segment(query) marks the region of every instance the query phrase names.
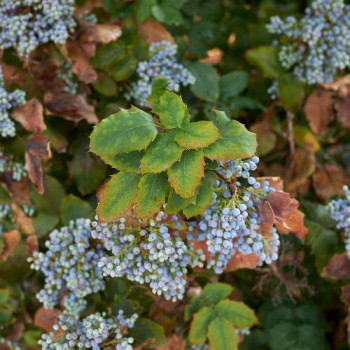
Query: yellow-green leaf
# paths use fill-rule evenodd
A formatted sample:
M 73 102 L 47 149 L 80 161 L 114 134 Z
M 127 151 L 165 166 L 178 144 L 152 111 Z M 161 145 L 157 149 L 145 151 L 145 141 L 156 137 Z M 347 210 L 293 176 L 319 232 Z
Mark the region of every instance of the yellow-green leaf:
M 140 173 L 140 163 L 141 159 L 145 152 L 141 151 L 135 151 L 133 152 L 114 155 L 102 155 L 101 157 L 105 163 L 111 165 L 112 167 L 121 171 L 135 173 Z
M 168 185 L 167 178 L 164 172 L 159 174 L 147 174 L 142 176 L 140 180 L 138 185 L 137 192 L 135 200 L 135 213 L 138 218 L 147 218 L 151 217 L 158 212 L 161 206 L 165 201 Z
M 100 123 L 96 125 L 91 135 L 90 146 L 91 151 L 99 155 L 113 155 L 135 151 L 139 151 L 144 149 L 153 141 L 157 134 L 157 129 L 152 116 L 149 114 L 135 107 L 133 107 L 127 110 L 123 110 L 104 119 Z
M 171 188 L 167 203 L 166 209 L 167 213 L 172 214 L 178 213 L 180 211 L 184 209 L 190 205 L 195 203 L 196 202 L 197 190 L 194 195 L 189 198 L 185 199 L 183 198 L 179 195 Z
M 111 222 L 121 217 L 132 207 L 134 200 L 138 183 L 140 179 L 140 175 L 128 173 L 120 172 L 117 174 L 113 175 L 109 181 L 103 185 L 98 194 L 100 200 L 97 209 L 97 215 L 100 221 L 105 222 Z
M 171 185 L 174 189 L 177 194 L 186 199 L 194 195 L 197 188 L 200 183 L 201 179 L 204 175 L 204 158 L 202 150 L 189 150 L 184 152 L 183 153 L 181 159 L 172 166 L 168 171 L 168 179 Z
M 220 317 L 216 317 L 209 325 L 208 333 L 209 343 L 212 350 L 238 350 L 238 345 L 234 326 L 227 320 Z
M 257 323 L 257 319 L 254 311 L 242 302 L 240 302 L 229 300 L 222 300 L 216 305 L 215 309 L 217 314 L 229 321 L 237 328 L 245 328 L 250 327 Z
M 157 109 L 157 113 L 159 116 L 161 124 L 167 129 L 180 128 L 185 117 L 186 113 L 186 106 L 183 102 L 180 96 L 175 93 L 170 91 L 166 91 L 159 99 L 159 105 Z
M 189 334 L 189 339 L 191 343 L 196 345 L 203 344 L 207 338 L 207 334 L 208 326 L 215 316 L 215 313 L 213 309 L 208 307 L 204 307 L 200 309 L 198 313 L 196 313 L 191 324 Z
M 185 150 L 179 146 L 174 140 L 176 132 L 175 130 L 158 134 L 154 141 L 150 144 L 145 153 L 141 161 L 140 167 L 142 173 L 159 173 L 168 169 L 173 164 L 181 158 L 182 152 Z
M 188 149 L 194 149 L 203 148 L 208 146 L 220 138 L 220 133 L 216 126 L 212 122 L 208 121 L 201 121 L 197 122 L 189 123 L 176 132 L 175 141 L 182 147 Z

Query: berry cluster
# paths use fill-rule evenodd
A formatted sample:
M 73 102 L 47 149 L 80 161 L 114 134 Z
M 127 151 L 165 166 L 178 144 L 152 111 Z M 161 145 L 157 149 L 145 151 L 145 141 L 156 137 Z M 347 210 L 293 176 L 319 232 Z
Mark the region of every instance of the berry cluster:
M 78 90 L 78 82 L 77 82 L 71 67 L 71 65 L 69 62 L 65 62 L 60 68 L 57 72 L 57 76 L 63 81 L 65 85 L 63 89 L 65 91 L 71 94 L 76 94 Z
M 18 52 L 20 56 L 27 56 L 41 44 L 45 44 L 51 41 L 58 44 L 64 44 L 66 41 L 70 32 L 75 28 L 74 11 L 74 0 L 2 0 L 0 8 L 0 20 L 1 24 L 0 35 L 0 49 L 15 48 Z
M 25 92 L 17 89 L 13 92 L 9 92 L 4 88 L 4 84 L 2 70 L 0 66 L 0 137 L 15 137 L 15 124 L 13 120 L 9 117 L 9 111 L 13 108 L 25 104 Z
M 90 220 L 84 219 L 78 219 L 67 227 L 52 231 L 46 243 L 47 250 L 45 253 L 39 252 L 35 252 L 29 260 L 33 269 L 41 271 L 45 276 L 45 287 L 37 294 L 37 298 L 43 303 L 45 308 L 52 308 L 58 303 L 60 296 L 63 292 L 67 294 L 65 298 L 64 303 L 70 314 L 79 314 L 82 308 L 84 308 L 79 300 L 89 294 L 97 292 L 104 289 L 104 282 L 98 264 L 103 255 L 102 247 L 98 245 L 91 247 L 89 240 L 91 236 L 91 224 Z
M 22 163 L 14 161 L 11 156 L 7 156 L 2 152 L 0 150 L 0 173 L 5 173 L 10 174 L 13 180 L 18 181 L 19 181 L 27 175 L 24 165 Z
M 67 314 L 60 315 L 58 323 L 54 327 L 54 331 L 62 330 L 61 336 L 57 337 L 53 332 L 49 334 L 43 334 L 39 343 L 43 350 L 58 350 L 81 349 L 90 349 L 97 350 L 101 349 L 132 350 L 133 338 L 124 336 L 126 330 L 133 327 L 138 315 L 135 314 L 128 318 L 124 316 L 123 312 L 119 310 L 119 314 L 115 317 L 107 317 L 105 313 L 97 313 L 91 314 L 81 320 L 80 319 Z
M 199 222 L 194 225 L 188 236 L 188 240 L 206 241 L 208 251 L 213 258 L 209 261 L 209 266 L 213 266 L 215 273 L 222 273 L 232 256 L 237 252 L 244 254 L 254 254 L 258 256 L 261 263 L 265 262 L 268 264 L 278 259 L 279 237 L 276 230 L 273 226 L 266 231 L 261 229 L 261 220 L 258 205 L 267 194 L 274 191 L 266 181 L 261 185 L 255 178 L 250 175 L 250 171 L 256 170 L 259 157 L 253 157 L 247 161 L 229 161 L 217 170 L 222 180 L 216 182 L 211 205 L 204 213 L 201 217 Z
M 279 53 L 279 58 L 283 66 L 288 69 L 292 68 L 295 75 L 303 82 L 310 84 L 319 84 L 327 82 L 332 82 L 339 69 L 341 70 L 350 66 L 350 5 L 345 5 L 343 0 L 313 0 L 311 7 L 306 9 L 305 16 L 299 20 L 294 17 L 290 16 L 283 20 L 277 16 L 272 17 L 267 27 L 269 32 L 283 37 Z
M 139 78 L 135 83 L 131 84 L 130 88 L 130 92 L 124 96 L 129 100 L 134 100 L 140 107 L 148 107 L 147 99 L 150 95 L 154 79 L 160 76 L 167 78 L 169 82 L 168 89 L 175 92 L 179 92 L 181 85 L 185 86 L 194 84 L 195 80 L 194 76 L 181 64 L 176 61 L 177 46 L 167 41 L 153 42 L 149 48 L 149 55 L 150 57 L 148 61 L 142 61 L 138 63 L 137 71 Z
M 129 280 L 142 284 L 146 283 L 150 285 L 153 293 L 159 295 L 163 294 L 165 298 L 174 301 L 182 299 L 185 291 L 186 276 L 188 266 L 203 266 L 202 261 L 204 258 L 204 254 L 195 254 L 188 248 L 186 244 L 180 236 L 180 228 L 181 224 L 177 216 L 168 217 L 165 212 L 159 212 L 155 220 L 151 220 L 146 227 L 141 227 L 136 224 L 132 224 L 123 219 L 113 224 L 100 224 L 96 222 L 93 223 L 94 229 L 92 232 L 92 237 L 101 241 L 104 247 L 111 254 L 102 257 L 98 264 L 104 276 L 117 277 L 125 276 Z
M 339 229 L 344 229 L 345 237 L 345 247 L 350 259 L 350 189 L 346 186 L 344 186 L 344 190 L 345 198 L 336 199 L 329 202 L 328 207 L 331 216 L 336 223 L 336 227 Z

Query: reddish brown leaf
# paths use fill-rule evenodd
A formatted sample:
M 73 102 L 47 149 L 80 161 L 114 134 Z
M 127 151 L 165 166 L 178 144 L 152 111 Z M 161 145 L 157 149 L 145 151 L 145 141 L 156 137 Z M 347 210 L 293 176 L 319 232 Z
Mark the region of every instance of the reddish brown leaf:
M 158 22 L 151 19 L 149 19 L 139 24 L 138 25 L 137 30 L 139 35 L 144 38 L 144 40 L 148 43 L 156 42 L 165 40 L 175 44 L 175 40 L 172 36 L 162 24 Z
M 230 272 L 235 271 L 239 269 L 255 269 L 258 265 L 260 260 L 258 256 L 254 254 L 251 254 L 245 255 L 241 253 L 237 252 L 229 261 L 225 269 L 226 272 Z
M 42 168 L 41 161 L 51 158 L 51 154 L 49 142 L 49 139 L 38 135 L 30 135 L 27 141 L 27 144 L 25 156 L 25 167 L 29 178 L 36 187 L 39 194 L 43 194 L 44 190 L 43 181 L 43 173 Z
M 169 337 L 168 336 L 166 343 L 162 345 L 157 347 L 157 350 L 181 350 L 185 349 L 185 343 L 183 339 L 183 338 L 178 335 L 175 334 Z
M 118 25 L 100 24 L 102 25 L 96 25 L 95 30 L 94 38 L 96 43 L 101 43 L 105 44 L 114 41 L 120 37 L 122 33 L 121 27 Z
M 341 98 L 337 101 L 335 105 L 337 112 L 337 116 L 340 123 L 344 128 L 349 129 L 350 129 L 350 97 L 348 94 L 348 96 Z
M 41 104 L 37 99 L 33 98 L 34 99 L 29 100 L 25 105 L 18 107 L 14 110 L 12 114 L 12 118 L 21 124 L 25 130 L 36 133 L 40 133 L 46 129 L 46 125 L 44 124 L 43 113 L 43 108 Z
M 321 276 L 325 278 L 330 278 L 335 280 L 344 279 L 349 279 L 350 277 L 350 260 L 346 252 L 343 253 L 334 255 L 329 262 L 323 269 L 321 273 Z
M 11 204 L 11 209 L 13 213 L 14 217 L 14 221 L 18 226 L 21 233 L 28 234 L 35 232 L 35 229 L 33 223 L 33 219 L 25 215 L 25 213 L 14 203 Z
M 275 189 L 277 191 L 283 191 L 283 186 L 284 188 L 283 181 L 280 177 L 274 176 L 276 177 L 260 177 L 256 178 L 257 182 L 258 182 L 262 185 L 264 181 L 268 181 L 270 187 Z
M 16 230 L 13 230 L 6 232 L 2 235 L 3 247 L 2 251 L 0 255 L 0 259 L 1 261 L 5 261 L 11 256 L 14 251 L 20 240 L 20 233 Z
M 341 287 L 342 292 L 341 297 L 342 302 L 348 307 L 350 307 L 350 283 Z
M 314 133 L 318 135 L 322 135 L 325 131 L 329 123 L 334 120 L 333 106 L 333 102 L 332 97 L 333 93 L 321 88 L 316 88 L 313 92 L 308 98 L 304 107 L 304 111 L 307 119 L 308 119 L 310 127 Z
M 298 202 L 293 198 L 291 198 L 289 194 L 284 192 L 272 192 L 274 193 L 270 193 L 266 198 L 266 201 L 270 204 L 273 211 L 276 217 L 280 218 L 284 217 L 298 208 Z
M 322 85 L 325 89 L 333 90 L 334 91 L 338 91 L 344 87 L 345 87 L 350 84 L 350 74 L 348 74 L 330 83 L 326 83 Z
M 52 331 L 53 326 L 57 323 L 58 318 L 61 313 L 61 311 L 54 309 L 46 309 L 42 307 L 36 311 L 34 318 L 34 325 L 42 329 L 46 332 L 48 333 Z
M 302 212 L 298 210 L 294 210 L 294 211 L 289 213 L 283 217 L 283 220 L 278 220 L 276 223 L 276 227 L 279 233 L 284 234 L 293 233 L 302 241 L 304 241 L 306 233 L 307 233 L 307 229 L 304 225 L 304 216 L 305 216 Z
M 260 214 L 261 220 L 261 225 L 265 226 L 272 227 L 275 221 L 275 215 L 273 210 L 269 202 L 267 201 L 261 201 L 258 205 L 258 209 Z
M 200 60 L 201 62 L 206 63 L 210 65 L 216 65 L 220 63 L 222 59 L 223 55 L 223 51 L 221 49 L 217 48 L 214 48 L 207 51 L 207 57 Z
M 38 251 L 38 238 L 35 234 L 28 236 L 26 240 L 26 244 L 27 250 L 29 254 L 29 255 L 33 255 L 34 252 Z
M 30 205 L 30 198 L 28 184 L 29 186 L 29 180 L 27 177 L 23 178 L 19 181 L 15 181 L 12 177 L 7 177 L 7 176 L 4 178 L 0 178 L 0 181 L 4 184 L 3 186 L 7 191 L 10 195 L 13 203 L 15 203 L 18 205 Z
M 348 177 L 342 167 L 336 164 L 323 164 L 320 168 L 316 170 L 312 177 L 313 181 L 313 185 L 318 196 L 324 200 L 326 200 L 330 197 L 336 194 L 343 194 L 343 187 L 348 181 Z
M 55 93 L 57 94 L 49 93 L 45 94 L 45 106 L 50 114 L 62 117 L 65 119 L 73 121 L 77 123 L 78 122 L 85 119 L 89 124 L 95 124 L 99 121 L 94 111 L 94 107 L 88 104 L 82 95 L 73 95 L 66 92 Z

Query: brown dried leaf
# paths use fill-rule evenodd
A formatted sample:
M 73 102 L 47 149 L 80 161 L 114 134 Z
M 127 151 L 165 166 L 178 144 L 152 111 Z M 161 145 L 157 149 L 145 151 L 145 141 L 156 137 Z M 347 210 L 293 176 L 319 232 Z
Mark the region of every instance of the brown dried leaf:
M 172 36 L 162 24 L 158 22 L 151 19 L 149 19 L 139 24 L 138 23 L 137 30 L 138 34 L 148 43 L 156 42 L 164 40 L 172 43 L 176 43 L 173 37 Z
M 239 269 L 255 269 L 258 265 L 260 260 L 258 256 L 254 254 L 251 254 L 245 255 L 239 252 L 238 252 L 230 259 L 225 269 L 226 272 L 230 272 L 235 271 Z
M 12 231 L 5 232 L 2 237 L 3 244 L 3 248 L 1 253 L 0 255 L 0 259 L 1 261 L 5 261 L 11 256 L 14 251 L 20 240 L 20 233 L 16 230 L 10 230 Z
M 57 323 L 59 315 L 61 314 L 61 311 L 60 311 L 56 309 L 46 309 L 42 307 L 36 311 L 34 318 L 34 325 L 42 329 L 46 332 L 48 333 L 52 331 L 53 326 Z
M 343 194 L 343 186 L 348 182 L 348 178 L 345 172 L 342 167 L 337 164 L 325 164 L 314 172 L 312 179 L 313 181 L 313 185 L 318 196 L 324 200 L 326 200 L 330 197 L 336 194 Z
M 43 178 L 43 174 L 41 162 L 42 160 L 46 160 L 51 158 L 51 153 L 50 148 L 49 139 L 38 135 L 30 135 L 27 141 L 26 151 L 25 156 L 25 168 L 31 181 L 35 186 L 39 194 L 44 194 Z
M 166 343 L 160 346 L 156 347 L 157 350 L 181 350 L 185 349 L 185 343 L 183 339 L 183 338 L 176 334 L 172 335 L 173 336 L 168 337 Z
M 322 85 L 325 89 L 334 90 L 332 91 L 337 91 L 346 86 L 350 84 L 350 74 L 348 74 L 338 79 L 331 83 L 326 83 Z
M 304 107 L 304 111 L 307 119 L 308 119 L 310 127 L 314 133 L 318 135 L 322 135 L 325 131 L 329 123 L 334 120 L 333 105 L 333 101 L 332 99 L 333 93 L 321 88 L 316 88 L 308 98 Z
M 304 225 L 304 216 L 305 216 L 302 212 L 298 210 L 294 210 L 294 211 L 289 213 L 283 217 L 283 220 L 278 220 L 276 223 L 276 227 L 279 233 L 284 234 L 293 233 L 302 241 L 304 241 L 306 233 L 307 233 L 307 229 Z
M 25 80 L 22 73 L 15 67 L 11 65 L 9 65 L 3 62 L 1 62 L 1 67 L 3 74 L 3 78 L 5 87 L 12 86 L 10 85 L 15 84 L 21 87 L 25 84 Z
M 258 205 L 258 209 L 260 214 L 261 220 L 261 225 L 265 226 L 272 227 L 275 221 L 275 215 L 273 210 L 269 202 L 267 201 L 261 201 Z
M 95 42 L 100 43 L 106 44 L 112 41 L 116 40 L 121 36 L 122 32 L 121 27 L 118 25 L 100 24 L 102 25 L 96 25 L 95 29 L 95 33 L 94 36 Z
M 335 103 L 335 107 L 337 111 L 337 116 L 340 123 L 344 128 L 349 129 L 350 129 L 350 96 L 348 95 L 347 97 L 341 98 Z
M 207 51 L 207 57 L 200 60 L 201 62 L 206 63 L 210 65 L 216 65 L 220 63 L 222 59 L 223 55 L 223 51 L 221 49 L 217 48 L 214 48 Z
M 29 180 L 27 177 L 23 178 L 19 181 L 15 181 L 11 176 L 10 178 L 6 177 L 5 179 L 0 179 L 0 181 L 4 183 L 4 187 L 10 195 L 13 203 L 15 203 L 18 205 L 30 205 L 30 198 L 29 189 L 28 184 L 29 186 Z
M 315 155 L 312 153 L 304 149 L 299 149 L 293 154 L 292 158 L 289 169 L 288 168 L 286 179 L 286 191 L 291 192 L 295 191 L 298 187 L 303 185 L 308 179 L 308 177 L 312 175 L 315 170 L 316 162 Z
M 289 194 L 284 192 L 274 192 L 270 194 L 266 197 L 266 201 L 270 204 L 273 211 L 276 216 L 277 217 L 282 219 L 287 215 L 294 211 L 294 210 L 298 208 L 298 202 L 293 198 L 291 198 Z
M 34 224 L 33 223 L 33 219 L 25 215 L 25 214 L 15 203 L 11 203 L 11 209 L 13 213 L 14 217 L 14 221 L 16 225 L 18 225 L 20 232 L 26 234 L 30 234 L 34 232 L 35 232 Z
M 350 307 L 350 283 L 341 287 L 342 292 L 341 297 L 342 302 L 348 307 Z
M 43 113 L 43 108 L 41 103 L 37 99 L 33 98 L 33 99 L 29 100 L 25 105 L 15 108 L 11 116 L 15 120 L 21 124 L 25 130 L 36 133 L 40 133 L 46 129 L 46 126 L 44 122 Z
M 329 262 L 323 269 L 321 273 L 321 276 L 325 278 L 330 278 L 335 280 L 344 279 L 349 279 L 350 277 L 350 260 L 348 257 L 347 252 L 343 252 L 345 253 L 334 255 Z
M 29 254 L 29 255 L 33 255 L 34 252 L 38 251 L 38 238 L 35 234 L 28 236 L 26 240 L 26 244 L 27 250 Z
M 274 177 L 260 177 L 256 178 L 257 182 L 258 182 L 262 185 L 264 181 L 268 181 L 270 187 L 275 189 L 277 191 L 283 191 L 284 186 L 283 181 L 280 177 L 276 176 Z
M 49 112 L 48 114 L 59 116 L 71 121 L 78 122 L 84 119 L 90 124 L 95 124 L 99 121 L 94 111 L 94 107 L 88 104 L 82 95 L 73 95 L 66 92 L 61 92 L 56 94 L 50 93 L 45 94 L 45 106 Z

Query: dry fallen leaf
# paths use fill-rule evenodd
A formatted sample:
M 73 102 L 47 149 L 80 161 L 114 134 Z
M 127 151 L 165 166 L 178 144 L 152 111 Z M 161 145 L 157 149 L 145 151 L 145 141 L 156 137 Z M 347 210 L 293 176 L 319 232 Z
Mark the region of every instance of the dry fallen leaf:
M 48 333 L 52 331 L 52 327 L 57 323 L 58 318 L 61 313 L 61 311 L 54 309 L 46 309 L 42 307 L 36 311 L 34 318 L 34 325 L 42 329 L 46 332 Z
M 273 210 L 269 202 L 264 200 L 265 201 L 261 201 L 258 205 L 258 208 L 261 219 L 261 225 L 265 226 L 272 227 L 275 221 L 275 215 Z
M 13 230 L 3 233 L 2 238 L 3 244 L 3 248 L 0 255 L 0 259 L 1 261 L 5 261 L 11 256 L 14 251 L 20 240 L 20 233 L 16 230 Z
M 221 49 L 217 48 L 214 48 L 207 51 L 207 57 L 200 60 L 200 62 L 206 63 L 210 65 L 216 65 L 220 63 L 223 57 L 223 52 Z
M 29 100 L 25 105 L 15 108 L 12 113 L 11 117 L 22 125 L 24 129 L 30 132 L 36 133 L 38 134 L 45 130 L 46 126 L 44 122 L 43 113 L 43 108 L 41 103 L 37 99 L 33 98 L 34 99 Z
M 148 43 L 156 42 L 165 40 L 171 42 L 171 43 L 175 43 L 175 41 L 171 34 L 167 30 L 162 24 L 158 22 L 151 19 L 150 19 L 138 24 L 137 29 L 138 34 Z
M 293 233 L 302 241 L 304 241 L 307 232 L 307 228 L 304 225 L 304 217 L 305 215 L 300 211 L 296 209 L 296 210 L 293 211 L 284 216 L 283 219 L 276 222 L 276 227 L 279 233 L 284 234 Z
M 239 269 L 255 269 L 258 265 L 260 260 L 258 256 L 254 254 L 251 254 L 245 255 L 241 253 L 237 252 L 229 261 L 225 269 L 225 272 L 230 272 L 235 271 Z
M 45 106 L 48 110 L 48 114 L 59 116 L 71 121 L 78 122 L 85 119 L 89 124 L 95 124 L 99 121 L 94 111 L 94 107 L 88 104 L 85 99 L 82 95 L 73 95 L 66 92 L 55 93 L 57 94 L 49 93 L 45 94 Z
M 183 339 L 183 338 L 178 335 L 175 334 L 167 338 L 166 343 L 162 345 L 155 348 L 157 350 L 181 350 L 185 349 L 185 343 Z
M 34 224 L 33 223 L 33 219 L 25 215 L 25 214 L 15 203 L 11 203 L 11 209 L 13 213 L 14 217 L 14 221 L 16 225 L 18 225 L 20 232 L 26 234 L 30 234 L 34 232 L 35 232 Z
M 270 187 L 275 189 L 277 191 L 283 191 L 284 186 L 283 181 L 280 177 L 276 176 L 274 177 L 260 177 L 256 178 L 257 182 L 258 182 L 262 185 L 264 181 L 268 181 Z
M 350 97 L 348 94 L 348 96 L 341 98 L 335 103 L 335 107 L 337 112 L 337 116 L 340 123 L 344 128 L 349 129 L 350 129 Z
M 26 148 L 25 159 L 25 168 L 31 181 L 36 187 L 39 194 L 44 194 L 43 177 L 43 172 L 41 162 L 42 160 L 46 160 L 51 158 L 51 154 L 49 142 L 48 138 L 37 135 L 32 135 L 28 137 Z
M 283 219 L 283 217 L 284 217 L 292 212 L 296 209 L 297 209 L 299 204 L 298 203 L 294 198 L 291 198 L 289 194 L 284 192 L 274 192 L 269 194 L 266 198 L 266 200 L 270 205 L 276 217 Z
M 330 278 L 335 280 L 344 279 L 349 279 L 350 277 L 350 260 L 348 257 L 347 252 L 343 252 L 345 253 L 334 255 L 329 262 L 323 269 L 321 273 L 321 276 L 325 278 Z
M 95 31 L 94 36 L 95 42 L 100 43 L 106 44 L 108 43 L 116 40 L 121 36 L 122 32 L 121 27 L 118 25 L 103 24 L 99 25 L 95 25 Z
M 33 255 L 34 252 L 38 251 L 38 237 L 34 234 L 29 236 L 28 236 L 26 240 L 26 244 L 27 250 L 29 254 L 29 255 Z
M 325 164 L 318 168 L 315 172 L 312 177 L 313 181 L 313 186 L 317 194 L 321 199 L 326 200 L 330 197 L 336 194 L 343 194 L 343 187 L 348 181 L 348 177 L 345 172 L 343 168 L 337 164 Z
M 325 131 L 329 123 L 334 120 L 333 105 L 333 101 L 332 99 L 333 93 L 321 88 L 316 88 L 313 92 L 308 98 L 304 107 L 304 111 L 309 124 L 312 131 L 318 135 L 322 135 Z

